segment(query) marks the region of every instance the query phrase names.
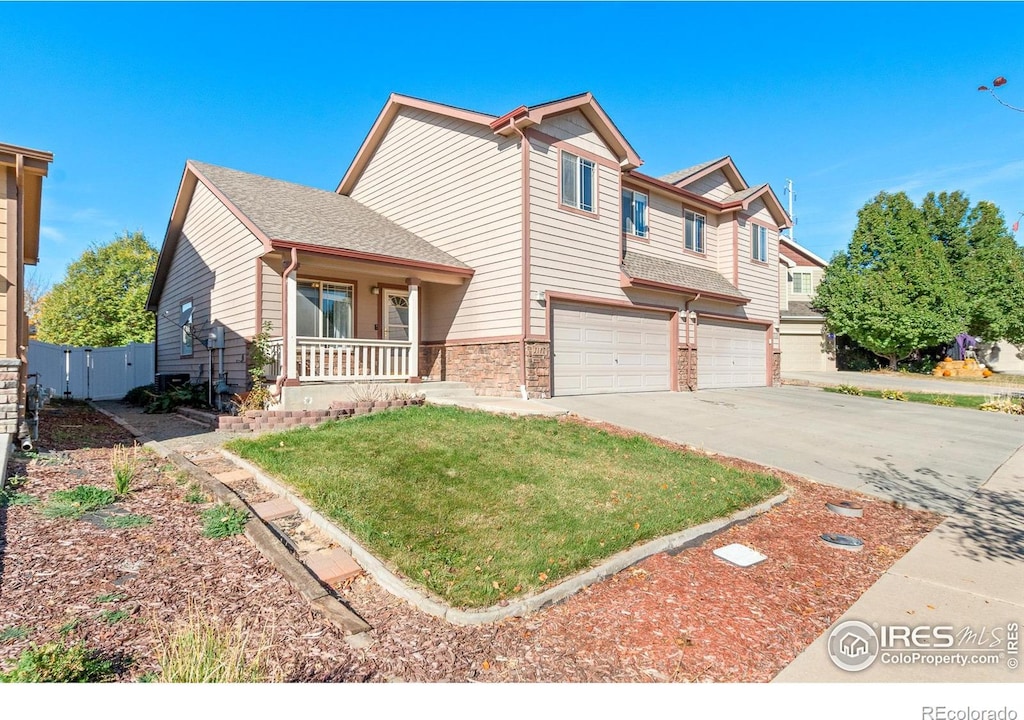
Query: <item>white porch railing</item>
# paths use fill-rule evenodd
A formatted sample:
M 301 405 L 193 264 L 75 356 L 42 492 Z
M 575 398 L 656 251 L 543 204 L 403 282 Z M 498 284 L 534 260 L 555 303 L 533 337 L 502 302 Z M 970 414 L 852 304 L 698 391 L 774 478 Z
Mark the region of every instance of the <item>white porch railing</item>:
M 404 380 L 409 378 L 411 343 L 406 341 L 298 337 L 296 345 L 296 371 L 294 375 L 301 381 L 357 381 Z M 272 377 L 280 374 L 280 354 L 283 347 L 283 338 L 273 338 L 270 344 L 279 360 L 270 368 Z

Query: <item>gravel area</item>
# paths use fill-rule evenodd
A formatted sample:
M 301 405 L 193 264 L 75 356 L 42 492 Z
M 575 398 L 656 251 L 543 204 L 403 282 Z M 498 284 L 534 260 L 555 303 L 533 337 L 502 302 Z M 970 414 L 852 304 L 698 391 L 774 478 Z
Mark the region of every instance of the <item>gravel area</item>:
M 199 506 L 185 501 L 187 486 L 172 467 L 148 453 L 135 489 L 118 507 L 153 519 L 147 527 L 113 530 L 85 520 L 46 519 L 35 504 L 0 507 L 0 643 L 0 668 L 5 668 L 25 647 L 63 637 L 82 640 L 118 661 L 119 680 L 132 681 L 158 670 L 154 649 L 160 637 L 193 606 L 227 624 L 240 624 L 259 640 L 274 678 L 287 681 L 544 682 L 768 682 L 941 519 L 785 475 L 790 501 L 697 547 L 653 557 L 542 612 L 486 626 L 458 627 L 417 611 L 363 575 L 341 591 L 340 597 L 373 626 L 371 646 L 355 650 L 299 596 L 242 535 L 218 541 L 201 536 Z M 40 457 L 15 459 L 12 472 L 25 478 L 19 490 L 44 502 L 51 492 L 84 483 L 111 487 L 109 457 L 112 446 L 133 442 L 123 429 L 84 405 L 47 407 L 41 422 Z M 201 428 L 183 420 L 148 416 L 152 435 L 173 435 L 179 422 L 193 429 L 188 438 L 162 438 L 186 452 L 204 449 Z M 769 556 L 767 561 L 745 570 L 713 557 L 712 549 L 734 542 L 742 542 Z M 817 537 L 824 532 L 857 534 L 866 544 L 860 553 L 828 548 Z M 844 500 L 864 505 L 864 519 L 843 518 L 828 512 L 824 503 Z M 124 618 L 112 622 L 110 611 L 124 611 Z

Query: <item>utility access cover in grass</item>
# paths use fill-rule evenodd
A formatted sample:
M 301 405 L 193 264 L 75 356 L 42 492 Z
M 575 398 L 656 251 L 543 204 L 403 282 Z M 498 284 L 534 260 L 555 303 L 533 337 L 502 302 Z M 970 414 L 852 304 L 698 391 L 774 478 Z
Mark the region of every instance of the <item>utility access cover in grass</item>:
M 663 448 L 642 437 L 624 438 L 569 420 L 506 417 L 448 407 L 423 406 L 365 416 L 308 429 L 232 441 L 227 447 L 295 488 L 310 504 L 408 577 L 455 606 L 480 607 L 539 589 L 633 545 L 727 515 L 777 494 L 782 484 L 775 477 L 728 468 L 704 456 Z

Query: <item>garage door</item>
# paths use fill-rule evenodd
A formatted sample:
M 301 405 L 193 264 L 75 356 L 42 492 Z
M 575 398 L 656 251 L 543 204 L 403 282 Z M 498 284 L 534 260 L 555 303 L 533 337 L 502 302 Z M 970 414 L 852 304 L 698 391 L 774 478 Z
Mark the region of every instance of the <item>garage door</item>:
M 759 386 L 766 386 L 766 329 L 762 326 L 733 323 L 699 317 L 697 334 L 698 342 L 698 389 Z
M 796 335 L 782 334 L 780 338 L 781 360 L 781 368 L 782 372 L 791 371 L 823 371 L 827 369 L 828 358 L 822 350 L 822 338 L 821 334 L 807 335 Z
M 670 390 L 670 324 L 668 314 L 636 310 L 577 305 L 553 305 L 552 312 L 553 395 L 576 395 L 625 392 Z

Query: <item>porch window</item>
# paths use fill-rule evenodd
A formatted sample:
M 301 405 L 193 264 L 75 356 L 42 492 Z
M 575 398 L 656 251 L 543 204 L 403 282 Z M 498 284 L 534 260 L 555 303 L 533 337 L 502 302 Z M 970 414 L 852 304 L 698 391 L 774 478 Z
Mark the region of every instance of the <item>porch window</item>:
M 313 281 L 297 281 L 296 334 L 301 337 L 347 338 L 353 337 L 353 285 Z
M 191 356 L 193 353 L 193 302 L 191 300 L 180 303 L 179 324 L 181 328 L 180 355 L 185 356 Z

